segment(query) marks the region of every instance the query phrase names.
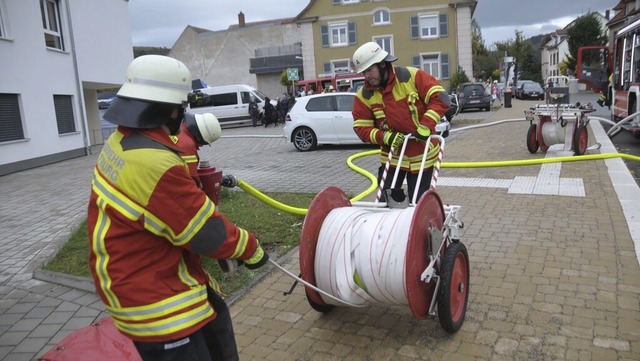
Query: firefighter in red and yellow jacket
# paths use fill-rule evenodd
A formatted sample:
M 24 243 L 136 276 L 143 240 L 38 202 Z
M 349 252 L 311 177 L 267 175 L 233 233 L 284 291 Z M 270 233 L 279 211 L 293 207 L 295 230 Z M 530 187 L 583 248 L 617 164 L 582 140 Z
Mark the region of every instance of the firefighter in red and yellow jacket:
M 238 360 L 238 355 L 230 315 L 226 304 L 213 289 L 198 256 L 242 260 L 248 268 L 258 268 L 268 262 L 268 255 L 260 246 L 254 235 L 230 222 L 191 178 L 188 167 L 170 136 L 179 133 L 191 84 L 190 72 L 183 63 L 165 56 L 149 55 L 135 58 L 128 68 L 126 81 L 104 118 L 118 126 L 101 151 L 95 168 L 88 211 L 88 222 L 90 242 L 90 265 L 97 291 L 119 330 L 131 339 L 144 360 Z
M 359 89 L 353 105 L 354 130 L 363 142 L 381 145 L 380 160 L 382 164 L 378 173 L 378 182 L 382 179 L 384 165 L 387 161 L 390 150 L 393 149 L 392 159 L 383 189 L 389 189 L 396 169 L 400 167 L 396 187 L 400 189 L 406 175 L 410 201 L 417 187 L 417 199 L 429 189 L 435 163 L 440 149 L 439 143 L 435 138 L 431 141 L 433 145 L 428 152 L 427 159 L 420 185 L 417 184 L 420 165 L 425 149 L 425 142 L 435 130 L 435 126 L 449 109 L 450 99 L 445 90 L 433 76 L 417 68 L 394 66 L 390 64 L 398 59 L 391 55 L 374 42 L 368 42 L 359 47 L 354 53 L 353 60 L 357 72 L 365 75 L 365 85 Z M 402 163 L 398 164 L 398 153 L 408 133 L 416 137 L 409 140 Z

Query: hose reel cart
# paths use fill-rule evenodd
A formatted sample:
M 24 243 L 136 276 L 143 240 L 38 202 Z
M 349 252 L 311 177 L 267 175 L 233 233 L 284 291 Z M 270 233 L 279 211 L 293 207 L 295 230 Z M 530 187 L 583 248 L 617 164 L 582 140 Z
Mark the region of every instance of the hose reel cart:
M 555 144 L 564 144 L 563 151 L 577 155 L 581 155 L 585 154 L 588 144 L 588 132 L 587 127 L 589 120 L 587 113 L 594 112 L 593 108 L 578 105 L 568 104 L 544 104 L 536 106 L 524 111 L 526 120 L 530 121 L 530 125 L 527 134 L 527 148 L 529 152 L 533 154 L 537 152 L 538 148 L 543 152 L 547 151 L 549 147 Z
M 307 299 L 312 308 L 320 312 L 329 312 L 336 306 L 365 307 L 372 304 L 408 305 L 414 317 L 419 320 L 436 315 L 435 308 L 437 302 L 439 322 L 448 333 L 455 333 L 462 325 L 466 312 L 469 288 L 469 263 L 467 249 L 459 239 L 458 230 L 465 225 L 457 218 L 460 206 L 444 205 L 434 189 L 444 147 L 444 137 L 432 135 L 440 140 L 441 149 L 433 174 L 431 189 L 422 195 L 416 205 L 416 194 L 411 203 L 406 199 L 369 202 L 351 202 L 348 196 L 337 187 L 328 187 L 315 196 L 309 208 L 303 224 L 299 251 L 301 275 Z M 407 135 L 399 156 L 401 160 L 411 135 Z M 380 193 L 390 162 L 390 155 L 378 192 Z M 393 189 L 397 178 L 397 171 L 391 184 Z M 424 169 L 426 150 L 420 168 Z M 424 147 L 428 148 L 431 143 L 428 139 Z

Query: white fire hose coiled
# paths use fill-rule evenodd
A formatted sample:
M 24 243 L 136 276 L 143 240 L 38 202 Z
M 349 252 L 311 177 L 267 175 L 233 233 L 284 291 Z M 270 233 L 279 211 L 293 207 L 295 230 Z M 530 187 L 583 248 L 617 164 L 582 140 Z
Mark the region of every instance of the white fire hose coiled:
M 354 305 L 365 305 L 378 302 L 388 304 L 407 305 L 405 274 L 407 245 L 410 225 L 416 207 L 386 211 L 348 207 L 333 209 L 327 216 L 321 228 L 318 241 L 314 266 L 317 286 L 333 296 Z M 323 295 L 323 301 L 328 304 L 341 305 L 341 303 Z M 418 257 L 427 255 L 414 255 Z

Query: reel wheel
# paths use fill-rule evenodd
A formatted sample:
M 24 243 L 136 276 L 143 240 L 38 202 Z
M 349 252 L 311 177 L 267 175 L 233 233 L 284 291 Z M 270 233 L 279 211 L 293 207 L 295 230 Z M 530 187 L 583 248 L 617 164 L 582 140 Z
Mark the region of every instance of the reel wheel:
M 455 333 L 460 329 L 464 321 L 468 302 L 470 272 L 469 267 L 468 251 L 462 242 L 452 243 L 447 247 L 441 266 L 440 279 L 441 281 L 437 298 L 438 306 L 438 316 L 440 323 L 444 330 L 450 333 Z

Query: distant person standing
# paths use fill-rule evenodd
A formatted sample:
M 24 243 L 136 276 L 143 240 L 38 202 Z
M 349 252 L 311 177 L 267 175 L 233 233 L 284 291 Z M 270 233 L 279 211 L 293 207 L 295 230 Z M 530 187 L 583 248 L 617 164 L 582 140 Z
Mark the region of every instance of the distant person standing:
M 258 125 L 258 122 L 260 114 L 256 99 L 253 96 L 249 105 L 248 111 L 252 119 L 252 126 L 255 127 Z
M 500 97 L 501 96 L 500 91 L 500 90 L 498 87 L 497 80 L 494 80 L 491 87 L 492 101 L 492 105 L 496 99 L 497 100 L 499 101 L 501 106 L 503 105 L 502 101 Z

